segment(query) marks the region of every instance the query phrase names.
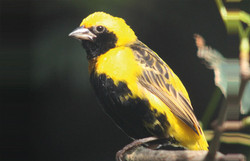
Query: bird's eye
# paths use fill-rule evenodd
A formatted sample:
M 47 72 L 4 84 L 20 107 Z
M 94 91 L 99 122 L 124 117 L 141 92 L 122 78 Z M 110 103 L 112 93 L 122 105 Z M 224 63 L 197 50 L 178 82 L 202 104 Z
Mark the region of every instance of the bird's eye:
M 99 33 L 103 33 L 105 31 L 105 27 L 101 26 L 97 26 L 96 29 L 97 32 Z

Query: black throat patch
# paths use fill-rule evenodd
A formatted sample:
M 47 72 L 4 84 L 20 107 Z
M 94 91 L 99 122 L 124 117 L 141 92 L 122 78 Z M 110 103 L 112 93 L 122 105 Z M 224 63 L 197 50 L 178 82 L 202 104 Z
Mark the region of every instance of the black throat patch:
M 102 54 L 103 54 L 112 48 L 114 48 L 116 46 L 117 38 L 115 34 L 111 32 L 103 32 L 105 33 L 97 34 L 97 36 L 93 42 L 91 41 L 84 40 L 83 39 L 82 44 L 85 49 L 87 53 L 87 59 L 89 60 Z

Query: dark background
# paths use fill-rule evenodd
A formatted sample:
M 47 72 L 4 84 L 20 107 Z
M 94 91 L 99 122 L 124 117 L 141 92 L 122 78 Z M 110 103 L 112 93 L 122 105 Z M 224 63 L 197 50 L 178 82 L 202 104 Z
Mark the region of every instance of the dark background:
M 96 11 L 104 11 L 116 16 L 124 18 L 140 39 L 163 58 L 181 79 L 188 91 L 198 119 L 202 118 L 204 110 L 209 102 L 215 88 L 213 80 L 213 72 L 207 69 L 196 56 L 196 49 L 193 37 L 193 33 L 199 33 L 206 39 L 208 44 L 212 46 L 229 58 L 237 57 L 238 51 L 238 37 L 227 34 L 214 0 L 125 0 L 72 0 L 0 0 L 0 6 L 0 114 L 0 160 L 20 160 L 57 161 L 113 160 L 116 152 L 131 141 L 124 133 L 119 130 L 107 116 L 103 113 L 91 88 L 88 79 L 86 55 L 79 42 L 68 37 L 69 33 L 79 25 L 83 18 Z M 239 8 L 250 13 L 250 4 L 248 0 L 235 4 L 229 4 L 228 7 Z M 226 153 L 231 152 L 235 153 L 241 151 L 234 146 L 223 145 L 221 151 Z

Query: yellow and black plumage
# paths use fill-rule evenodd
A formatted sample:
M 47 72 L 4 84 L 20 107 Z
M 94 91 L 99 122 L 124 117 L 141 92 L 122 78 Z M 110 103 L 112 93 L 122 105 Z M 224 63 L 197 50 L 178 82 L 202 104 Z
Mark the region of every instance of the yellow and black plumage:
M 81 40 L 83 46 L 86 50 L 89 64 L 90 81 L 98 98 L 103 106 L 105 111 L 123 131 L 131 137 L 135 139 L 153 136 L 160 138 L 168 137 L 175 140 L 177 144 L 192 150 L 207 150 L 208 146 L 207 142 L 196 118 L 187 92 L 180 80 L 167 64 L 153 51 L 144 44 L 138 40 L 132 29 L 127 25 L 123 19 L 109 15 L 103 12 L 95 12 L 84 19 L 78 28 L 68 35 Z

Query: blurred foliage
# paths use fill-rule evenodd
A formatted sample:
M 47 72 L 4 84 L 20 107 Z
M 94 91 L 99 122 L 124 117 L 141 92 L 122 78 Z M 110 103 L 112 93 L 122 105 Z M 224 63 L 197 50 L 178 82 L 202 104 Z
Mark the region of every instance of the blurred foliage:
M 198 56 L 206 61 L 208 68 L 210 68 L 214 70 L 214 81 L 226 98 L 233 95 L 237 96 L 238 95 L 241 81 L 240 76 L 240 67 L 239 60 L 235 58 L 236 59 L 227 59 L 223 57 L 223 55 L 216 50 L 211 48 L 212 47 L 205 46 L 200 48 L 199 47 Z M 250 82 L 248 82 L 245 88 L 242 100 L 241 109 L 241 113 L 244 114 L 248 114 L 250 111 L 250 99 L 249 101 L 250 95 Z M 219 93 L 216 92 L 213 97 L 214 99 L 210 101 L 216 102 L 215 103 L 210 102 L 216 107 L 216 103 L 218 103 L 218 101 L 220 97 Z M 210 111 L 209 113 L 215 110 L 212 110 L 211 106 L 208 107 Z M 207 125 L 207 121 L 203 123 Z M 208 115 L 204 116 L 208 118 Z M 210 120 L 206 119 L 204 120 L 208 121 Z M 238 116 L 237 112 L 236 113 Z
M 226 110 L 228 120 L 238 120 L 240 113 L 240 107 L 239 103 L 235 97 L 238 97 L 240 84 L 240 74 L 239 59 L 227 59 L 223 57 L 221 53 L 214 49 L 206 45 L 205 40 L 201 36 L 196 34 L 195 37 L 197 48 L 198 46 L 197 56 L 203 60 L 208 68 L 214 70 L 214 82 L 217 87 L 214 92 L 209 104 L 208 105 L 204 115 L 202 119 L 205 130 L 212 119 L 213 120 L 216 119 L 217 123 L 219 118 L 214 118 L 212 117 L 215 113 L 215 112 L 218 107 L 223 108 L 222 106 L 218 106 L 219 101 L 221 98 L 221 94 L 222 92 L 228 103 L 227 112 Z M 219 139 L 221 143 L 232 144 L 248 146 L 250 145 L 250 136 L 246 134 L 240 133 L 233 133 L 229 134 L 224 132 Z M 248 102 L 250 96 L 248 95 L 244 96 L 249 92 L 245 92 L 242 99 L 241 103 L 242 109 L 242 114 L 249 115 L 249 109 L 250 105 Z M 206 130 L 205 135 L 208 141 L 211 141 L 215 135 L 211 130 Z M 242 120 L 244 128 L 249 129 L 249 117 L 247 117 Z M 250 89 L 250 83 L 248 83 L 246 87 L 245 91 L 249 91 Z M 242 152 L 247 156 L 249 153 Z
M 213 119 L 214 113 L 216 110 L 221 99 L 222 94 L 220 88 L 216 87 L 214 90 L 214 92 L 212 94 L 211 99 L 206 107 L 206 109 L 203 116 L 201 121 L 203 126 L 201 127 L 204 129 L 208 129 L 209 123 L 211 123 L 212 119 Z
M 241 78 L 238 76 L 244 72 L 248 72 L 248 75 L 250 70 L 249 68 L 249 51 L 250 46 L 249 42 L 250 32 L 250 14 L 242 10 L 230 10 L 226 8 L 222 1 L 223 0 L 216 0 L 216 3 L 229 34 L 238 34 L 240 38 L 239 52 L 240 61 L 236 60 L 227 61 L 227 62 L 224 66 L 223 64 L 220 66 L 219 73 L 228 73 L 223 75 L 219 74 L 221 78 L 215 78 L 215 82 L 221 89 L 225 96 L 230 95 L 229 91 L 230 92 L 235 92 L 236 94 L 240 92 L 239 87 L 240 89 L 240 84 Z M 249 101 L 250 93 L 250 82 L 247 82 L 244 91 L 242 101 L 242 107 L 241 111 L 243 114 L 247 114 L 250 110 L 250 99 Z M 246 65 L 246 70 L 243 65 L 240 69 L 240 63 L 243 63 L 244 61 L 248 62 Z M 224 84 L 227 82 L 231 82 L 231 86 Z M 237 1 L 229 1 L 232 2 L 239 2 Z
M 219 52 L 215 50 L 210 47 L 206 46 L 205 41 L 201 36 L 197 35 L 195 36 L 196 40 L 196 44 L 198 48 L 198 57 L 203 58 L 208 64 L 208 66 L 214 70 L 215 77 L 214 79 L 215 83 L 221 90 L 225 97 L 225 103 L 220 108 L 220 113 L 214 125 L 214 135 L 210 146 L 209 155 L 214 157 L 215 152 L 219 150 L 220 142 L 224 143 L 235 144 L 249 145 L 250 141 L 249 135 L 244 134 L 240 133 L 233 133 L 232 135 L 224 136 L 228 133 L 221 133 L 224 131 L 218 129 L 219 126 L 223 126 L 226 120 L 239 120 L 240 111 L 240 105 L 241 107 L 241 114 L 248 114 L 250 110 L 249 98 L 250 84 L 248 81 L 247 76 L 248 78 L 250 73 L 249 64 L 249 52 L 250 16 L 247 12 L 239 10 L 228 10 L 225 6 L 222 0 L 215 0 L 222 18 L 225 24 L 228 33 L 233 34 L 238 34 L 240 39 L 239 48 L 239 59 L 225 59 Z M 247 117 L 242 120 L 237 122 L 241 126 L 249 127 L 249 117 Z M 207 109 L 210 115 L 215 108 Z M 248 152 L 244 154 L 247 156 L 248 160 L 250 155 L 248 150 Z M 206 130 L 206 136 L 209 140 L 209 134 Z M 207 117 L 202 120 L 208 121 Z M 234 124 L 234 128 L 239 125 Z M 244 22 L 245 26 L 242 26 Z M 232 2 L 237 2 L 235 1 L 229 1 Z

